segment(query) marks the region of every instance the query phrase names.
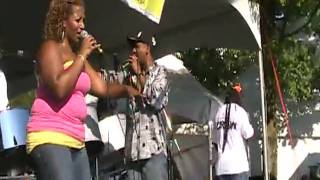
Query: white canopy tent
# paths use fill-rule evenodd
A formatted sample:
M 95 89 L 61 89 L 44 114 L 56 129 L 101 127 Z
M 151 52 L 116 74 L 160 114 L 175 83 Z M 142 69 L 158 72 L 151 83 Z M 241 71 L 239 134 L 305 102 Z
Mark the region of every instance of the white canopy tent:
M 154 23 L 119 0 L 86 0 L 87 30 L 95 36 L 102 45 L 105 50 L 105 62 L 112 58 L 112 54 L 117 53 L 120 59 L 126 59 L 128 54 L 126 42 L 126 36 L 136 33 L 141 30 L 149 30 L 155 32 L 157 43 L 157 47 L 155 53 L 157 57 L 180 50 L 197 47 L 208 47 L 213 48 L 218 47 L 244 49 L 259 51 L 261 95 L 262 122 L 266 122 L 263 68 L 261 49 L 261 40 L 259 26 L 259 7 L 246 0 L 166 0 L 161 19 L 159 24 Z M 31 62 L 34 58 L 33 54 L 36 50 L 40 42 L 43 23 L 48 2 L 42 0 L 24 1 L 20 1 L 18 7 L 15 1 L 3 0 L 0 4 L 0 36 L 3 40 L 0 45 L 0 48 L 13 53 L 20 49 L 28 53 L 20 54 L 23 58 L 2 57 L 1 61 L 7 64 L 5 70 L 8 80 L 8 85 L 9 95 L 14 96 L 29 89 L 33 89 L 36 83 L 33 77 L 33 67 Z M 266 143 L 266 128 L 264 123 L 264 142 L 265 172 L 268 172 L 267 168 Z M 267 174 L 264 178 L 268 179 Z
M 183 64 L 181 60 L 177 58 L 173 55 L 167 55 L 156 60 L 157 64 L 164 66 L 168 72 L 168 78 L 170 90 L 169 95 L 169 101 L 166 109 L 171 119 L 173 124 L 192 123 L 206 124 L 210 118 L 210 116 L 216 112 L 222 103 L 219 98 L 213 95 L 198 81 L 196 79 Z
M 128 52 L 126 37 L 136 33 L 141 30 L 149 30 L 155 33 L 157 44 L 155 51 L 156 56 L 159 57 L 180 50 L 196 47 L 217 47 L 256 50 L 261 48 L 261 43 L 259 29 L 259 19 L 258 6 L 252 4 L 247 0 L 200 0 L 196 1 L 192 0 L 167 0 L 164 5 L 162 16 L 159 24 L 155 23 L 129 7 L 120 0 L 98 0 L 94 1 L 86 0 L 86 27 L 89 32 L 93 34 L 102 45 L 106 53 L 105 54 L 103 63 L 108 64 L 114 53 L 118 54 L 120 60 L 126 59 Z M 7 77 L 9 80 L 9 95 L 12 97 L 35 86 L 35 83 L 23 83 L 33 81 L 28 76 L 33 76 L 32 60 L 41 40 L 42 32 L 42 28 L 48 3 L 48 1 L 39 0 L 27 1 L 20 1 L 18 7 L 13 1 L 7 0 L 3 0 L 0 4 L 0 49 L 8 52 L 11 56 L 3 56 L 1 60 L 4 64 Z M 23 50 L 20 55 L 17 50 Z M 21 79 L 27 79 L 22 82 Z
M 126 58 L 128 53 L 127 50 L 126 36 L 135 34 L 142 30 L 147 30 L 155 33 L 157 44 L 155 51 L 158 57 L 180 50 L 196 47 L 218 47 L 257 50 L 261 47 L 259 28 L 257 25 L 259 22 L 257 7 L 249 3 L 248 0 L 217 0 L 213 1 L 205 0 L 200 0 L 196 1 L 190 0 L 182 0 L 178 1 L 166 0 L 164 6 L 162 16 L 159 24 L 155 23 L 118 0 L 110 0 L 108 1 L 88 2 L 87 7 L 88 31 L 97 36 L 100 41 L 107 52 L 118 54 L 120 59 Z

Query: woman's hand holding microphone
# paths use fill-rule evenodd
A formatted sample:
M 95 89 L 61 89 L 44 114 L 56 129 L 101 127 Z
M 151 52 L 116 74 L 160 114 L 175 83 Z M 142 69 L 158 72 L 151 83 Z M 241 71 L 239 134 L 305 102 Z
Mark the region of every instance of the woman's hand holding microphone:
M 101 48 L 101 44 L 97 43 L 96 39 L 91 35 L 87 33 L 87 32 L 83 30 L 81 33 L 82 41 L 80 49 L 78 55 L 79 59 L 84 62 L 91 53 L 96 49 L 98 49 L 102 54 L 103 50 Z

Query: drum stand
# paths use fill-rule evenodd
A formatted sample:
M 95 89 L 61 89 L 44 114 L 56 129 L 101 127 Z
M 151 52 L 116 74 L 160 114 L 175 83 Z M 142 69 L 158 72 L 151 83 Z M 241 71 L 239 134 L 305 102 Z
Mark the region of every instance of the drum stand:
M 175 172 L 173 154 L 173 146 L 174 144 L 177 148 L 179 154 L 181 152 L 177 141 L 174 137 L 174 135 L 170 118 L 169 117 L 167 114 L 167 113 L 164 109 L 163 113 L 165 117 L 167 127 L 170 133 L 170 137 L 168 142 L 167 153 L 168 171 L 168 180 L 175 180 Z
M 173 156 L 173 145 L 177 145 L 176 146 L 178 150 L 178 153 L 180 153 L 180 148 L 176 140 L 176 139 L 172 138 L 174 137 L 172 136 L 169 141 L 169 145 L 167 149 L 168 149 L 167 152 L 168 171 L 168 180 L 176 180 L 175 175 L 174 161 Z
M 99 180 L 99 170 L 98 161 L 98 157 L 94 157 L 93 159 L 90 159 L 90 166 L 91 180 Z M 92 168 L 91 166 L 92 164 Z

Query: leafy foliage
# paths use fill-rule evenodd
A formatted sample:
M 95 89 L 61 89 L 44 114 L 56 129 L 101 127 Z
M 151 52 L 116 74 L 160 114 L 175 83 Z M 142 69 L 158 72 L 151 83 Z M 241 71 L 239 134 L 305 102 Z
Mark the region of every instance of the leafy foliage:
M 255 63 L 256 54 L 248 51 L 243 51 L 231 49 L 226 49 L 220 48 L 216 49 L 200 48 L 192 49 L 182 52 L 184 64 L 199 81 L 208 89 L 212 92 L 216 94 L 220 94 L 228 87 L 234 83 L 238 79 L 240 74 L 246 70 L 250 65 Z
M 316 43 L 310 41 L 310 36 L 319 33 L 320 9 L 320 1 L 308 0 L 259 0 L 261 7 L 262 16 L 263 40 L 265 56 L 265 61 L 269 63 L 272 56 L 277 60 L 276 63 L 280 77 L 281 85 L 287 98 L 290 100 L 300 102 L 304 100 L 310 100 L 313 96 L 313 90 L 317 87 L 316 83 L 318 78 L 320 77 L 318 68 L 312 59 L 318 46 L 316 41 Z M 267 89 L 274 87 L 274 83 L 267 84 Z M 266 79 L 270 78 L 274 78 L 272 74 L 266 74 Z M 272 49 L 272 54 L 270 54 L 268 48 Z M 268 105 L 275 106 L 275 100 L 273 103 Z M 274 93 L 276 92 L 269 91 L 266 93 Z M 267 64 L 266 68 L 271 68 Z
M 320 32 L 320 11 L 318 10 L 320 6 L 320 1 L 308 0 L 295 0 L 291 1 L 285 0 L 251 0 L 260 3 L 263 21 L 264 21 L 262 35 L 270 38 L 270 42 L 264 39 L 265 68 L 268 93 L 275 93 L 275 88 L 274 79 L 270 63 L 271 55 L 267 53 L 270 47 L 277 63 L 278 72 L 280 76 L 280 82 L 286 96 L 293 101 L 302 101 L 312 98 L 313 89 L 318 87 L 318 83 L 320 76 L 318 68 L 311 59 L 315 52 L 316 45 L 311 45 L 303 40 L 298 41 L 301 37 L 306 39 L 311 33 L 316 33 Z M 253 63 L 256 57 L 256 53 L 219 48 L 218 49 L 198 48 L 192 49 L 182 53 L 185 64 L 202 84 L 214 93 L 219 93 L 236 80 L 241 72 L 244 72 L 250 63 Z M 269 103 L 273 104 L 277 102 L 271 99 Z M 271 94 L 269 97 L 277 98 Z M 269 110 L 274 112 L 274 107 Z
M 314 54 L 314 48 L 311 48 L 301 43 L 300 43 L 293 39 L 288 39 L 280 44 L 280 43 L 275 46 L 277 49 L 273 51 L 276 52 L 278 59 L 278 69 L 282 84 L 284 88 L 284 92 L 291 100 L 300 102 L 304 100 L 308 100 L 313 97 L 312 91 L 314 87 L 312 83 L 316 73 L 314 64 L 311 60 L 311 55 Z
M 35 98 L 35 90 L 30 90 L 32 91 L 29 91 L 18 96 L 14 98 L 9 100 L 10 107 L 14 108 L 15 107 L 22 107 L 27 109 L 31 109 L 32 104 Z

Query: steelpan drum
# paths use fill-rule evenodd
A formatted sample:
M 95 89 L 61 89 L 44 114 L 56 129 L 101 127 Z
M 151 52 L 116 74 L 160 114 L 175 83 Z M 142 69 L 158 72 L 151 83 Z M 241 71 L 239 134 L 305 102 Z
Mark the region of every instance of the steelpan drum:
M 100 171 L 103 171 L 111 168 L 117 166 L 123 162 L 124 156 L 125 139 L 126 125 L 126 118 L 125 114 L 114 114 L 116 115 L 109 116 L 99 121 L 99 127 L 101 131 L 101 134 L 102 140 L 104 144 L 104 149 L 102 153 L 100 154 L 99 159 L 99 167 Z
M 97 105 L 98 98 L 89 94 L 87 94 L 85 98 L 87 106 L 87 115 L 85 125 L 85 141 L 86 149 L 88 153 L 89 156 L 95 156 L 100 153 L 103 149 L 104 144 L 101 139 L 100 129 L 99 129 L 97 113 L 96 109 Z
M 22 146 L 25 148 L 26 136 L 26 129 L 27 123 L 29 119 L 29 112 L 27 109 L 19 108 L 15 108 L 13 109 L 4 111 L 0 113 L 0 141 L 1 139 L 0 148 L 0 152 L 2 152 L 12 150 Z
M 13 169 L 19 169 L 24 168 L 30 165 L 30 161 L 26 153 L 25 145 L 26 143 L 26 129 L 27 123 L 29 119 L 29 113 L 28 109 L 18 108 L 2 111 L 0 114 L 0 170 L 0 174 L 4 174 Z
M 124 148 L 125 144 L 126 121 L 126 117 L 125 114 L 114 114 L 116 115 L 109 116 L 99 121 L 99 127 L 101 131 L 101 134 L 102 140 L 106 147 L 104 148 L 109 152 L 111 152 L 116 151 L 122 148 Z

